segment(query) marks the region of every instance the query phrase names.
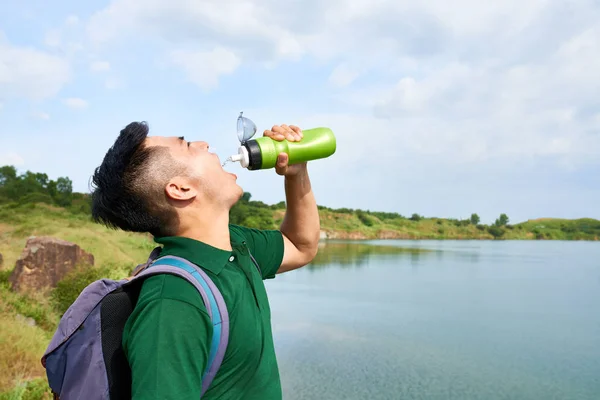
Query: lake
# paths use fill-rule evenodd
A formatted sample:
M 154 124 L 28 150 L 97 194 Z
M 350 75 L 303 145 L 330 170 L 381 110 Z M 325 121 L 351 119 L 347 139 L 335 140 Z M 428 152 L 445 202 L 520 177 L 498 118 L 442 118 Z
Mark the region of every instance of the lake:
M 274 334 L 285 400 L 316 399 L 322 400 L 383 399 L 505 400 L 600 399 L 600 243 L 539 241 L 373 241 L 369 242 L 325 242 L 314 263 L 302 269 L 284 274 L 267 283 L 271 304 Z

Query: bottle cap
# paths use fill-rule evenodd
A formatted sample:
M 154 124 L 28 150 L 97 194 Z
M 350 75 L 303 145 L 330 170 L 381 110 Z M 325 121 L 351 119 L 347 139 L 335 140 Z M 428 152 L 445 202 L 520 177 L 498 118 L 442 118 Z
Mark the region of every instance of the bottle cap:
M 240 146 L 238 154 L 235 154 L 229 157 L 229 160 L 233 162 L 240 162 L 240 164 L 243 168 L 247 168 L 249 165 L 249 155 L 247 150 L 245 146 Z
M 241 144 L 243 144 L 254 136 L 257 130 L 257 128 L 253 121 L 243 116 L 243 112 L 241 112 L 237 120 L 237 132 L 238 138 Z

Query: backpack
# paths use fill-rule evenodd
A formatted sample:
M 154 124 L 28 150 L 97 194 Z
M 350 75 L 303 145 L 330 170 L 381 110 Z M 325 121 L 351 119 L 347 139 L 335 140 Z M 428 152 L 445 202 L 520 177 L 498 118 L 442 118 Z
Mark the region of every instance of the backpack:
M 167 273 L 181 277 L 193 284 L 202 298 L 213 325 L 213 334 L 208 363 L 202 377 L 202 396 L 206 392 L 222 363 L 229 337 L 229 318 L 227 308 L 222 295 L 207 274 L 191 262 L 176 256 L 159 256 L 161 248 L 157 247 L 152 252 L 147 262 L 136 267 L 131 277 L 120 280 L 100 279 L 88 285 L 61 318 L 57 329 L 41 360 L 46 372 L 49 385 L 55 399 L 66 400 L 82 399 L 89 400 L 131 399 L 131 371 L 123 349 L 121 340 L 125 324 L 135 306 L 143 280 L 153 275 Z

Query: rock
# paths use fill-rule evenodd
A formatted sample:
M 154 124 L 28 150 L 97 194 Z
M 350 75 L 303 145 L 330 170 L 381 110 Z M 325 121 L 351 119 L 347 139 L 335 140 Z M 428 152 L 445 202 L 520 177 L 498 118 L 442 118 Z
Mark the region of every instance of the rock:
M 18 260 L 10 277 L 11 289 L 20 292 L 29 292 L 38 291 L 47 288 L 54 288 L 63 277 L 78 266 L 93 266 L 95 257 L 81 249 L 78 245 L 59 239 L 48 237 L 30 237 Z
M 0 254 L 0 269 L 4 268 L 3 267 L 3 257 L 1 253 Z
M 20 314 L 17 314 L 16 319 L 19 321 L 21 321 L 30 326 L 36 326 L 36 323 L 34 319 L 30 317 L 26 317 Z

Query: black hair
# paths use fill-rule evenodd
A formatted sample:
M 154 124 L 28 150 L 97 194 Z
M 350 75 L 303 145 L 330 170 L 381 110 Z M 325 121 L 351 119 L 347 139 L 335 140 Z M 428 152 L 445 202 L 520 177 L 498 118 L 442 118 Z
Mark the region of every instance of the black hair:
M 173 171 L 173 161 L 163 163 L 159 161 L 170 158 L 167 148 L 156 146 L 149 147 L 144 144 L 150 128 L 145 122 L 132 122 L 123 129 L 113 145 L 107 152 L 100 166 L 96 169 L 92 179 L 92 184 L 95 188 L 92 192 L 92 217 L 94 221 L 112 228 L 135 232 L 147 232 L 155 236 L 168 236 L 174 234 L 178 224 L 177 212 L 169 203 L 164 192 L 164 188 L 169 178 L 168 174 Z

